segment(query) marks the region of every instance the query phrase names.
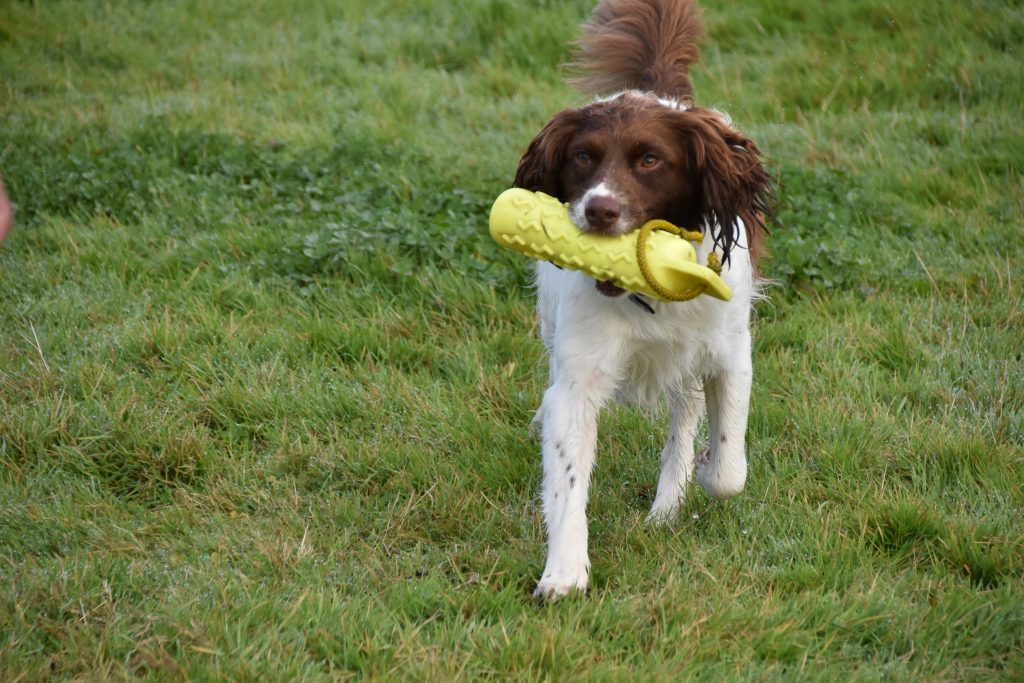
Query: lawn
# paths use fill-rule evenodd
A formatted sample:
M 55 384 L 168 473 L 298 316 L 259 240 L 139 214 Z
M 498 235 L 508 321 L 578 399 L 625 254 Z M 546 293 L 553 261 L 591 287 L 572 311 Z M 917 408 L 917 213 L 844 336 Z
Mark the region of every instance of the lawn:
M 767 300 L 757 306 L 748 490 L 718 503 L 695 489 L 674 525 L 653 528 L 643 521 L 654 494 L 665 416 L 620 407 L 604 416 L 590 510 L 592 587 L 588 595 L 540 605 L 529 597 L 544 562 L 538 445 L 527 429 L 546 382 L 526 261 L 491 244 L 484 228 L 490 202 L 508 186 L 525 145 L 555 111 L 584 103 L 558 68 L 592 0 L 316 0 L 0 1 L 0 173 L 17 208 L 18 224 L 0 248 L 0 680 L 292 680 L 1024 680 L 1024 209 L 1024 13 L 1013 1 L 703 1 L 708 33 L 694 79 L 698 102 L 725 110 L 763 149 L 777 189 Z

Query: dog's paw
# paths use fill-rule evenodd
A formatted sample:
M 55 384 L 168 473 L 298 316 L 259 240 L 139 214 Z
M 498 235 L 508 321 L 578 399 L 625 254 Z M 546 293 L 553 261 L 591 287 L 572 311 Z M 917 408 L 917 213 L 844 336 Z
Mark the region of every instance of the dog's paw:
M 536 600 L 553 600 L 563 597 L 575 592 L 586 593 L 589 584 L 590 564 L 587 562 L 575 570 L 545 571 L 537 585 L 533 595 Z
M 656 497 L 649 512 L 646 517 L 646 522 L 655 525 L 667 525 L 674 521 L 678 513 L 681 501 L 679 495 L 670 497 Z
M 705 447 L 702 451 L 695 456 L 694 461 L 695 469 L 698 473 L 704 469 L 708 465 L 710 458 L 710 447 Z
M 722 499 L 734 496 L 742 492 L 745 484 L 747 466 L 743 457 L 729 459 L 724 462 L 718 459 L 712 460 L 709 453 L 709 449 L 705 449 L 696 459 L 696 479 L 709 496 L 716 499 Z

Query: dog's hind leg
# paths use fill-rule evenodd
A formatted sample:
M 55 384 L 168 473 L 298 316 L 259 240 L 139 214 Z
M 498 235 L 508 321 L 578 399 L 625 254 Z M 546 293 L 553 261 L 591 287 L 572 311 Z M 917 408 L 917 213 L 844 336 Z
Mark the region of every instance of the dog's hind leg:
M 706 378 L 704 383 L 710 434 L 709 453 L 706 462 L 698 462 L 696 478 L 711 498 L 727 498 L 738 494 L 743 490 L 747 472 L 747 464 L 745 454 L 745 435 L 747 426 L 752 378 L 749 332 L 746 332 L 728 369 Z
M 672 394 L 671 407 L 672 412 L 669 429 L 669 434 L 661 455 L 661 469 L 656 496 L 647 518 L 648 522 L 661 523 L 672 521 L 677 514 L 685 493 L 686 487 L 694 473 L 694 441 L 704 406 L 704 397 L 699 386 Z

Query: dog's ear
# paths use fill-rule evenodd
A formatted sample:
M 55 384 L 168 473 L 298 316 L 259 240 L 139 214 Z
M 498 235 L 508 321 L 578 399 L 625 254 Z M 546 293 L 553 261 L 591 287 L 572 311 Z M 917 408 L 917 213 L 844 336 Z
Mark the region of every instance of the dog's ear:
M 534 138 L 520 161 L 515 175 L 514 186 L 534 191 L 540 191 L 563 200 L 561 182 L 559 177 L 569 143 L 580 129 L 582 115 L 579 110 L 572 109 L 559 112 Z
M 700 188 L 701 217 L 710 232 L 716 246 L 722 249 L 724 262 L 728 262 L 731 251 L 736 241 L 736 220 L 741 219 L 745 227 L 747 242 L 755 262 L 761 251 L 772 194 L 770 180 L 762 166 L 760 152 L 755 143 L 732 128 L 725 116 L 719 112 L 705 109 L 689 109 L 678 116 L 681 141 L 686 151 L 688 162 Z

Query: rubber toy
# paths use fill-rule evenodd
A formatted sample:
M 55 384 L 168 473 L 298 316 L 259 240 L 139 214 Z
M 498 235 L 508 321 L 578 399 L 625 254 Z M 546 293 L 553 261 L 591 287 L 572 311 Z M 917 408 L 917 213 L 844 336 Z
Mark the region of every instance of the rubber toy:
M 579 270 L 598 280 L 610 282 L 632 292 L 645 294 L 661 301 L 686 301 L 703 294 L 725 301 L 730 301 L 733 292 L 720 276 L 717 255 L 711 252 L 708 266 L 698 264 L 695 251 L 690 241 L 702 241 L 703 233 L 680 230 L 666 221 L 658 220 L 648 222 L 639 229 L 622 236 L 608 236 L 585 233 L 579 230 L 569 217 L 567 205 L 548 195 L 519 188 L 512 188 L 502 193 L 492 207 L 489 220 L 490 235 L 502 246 L 568 269 Z

